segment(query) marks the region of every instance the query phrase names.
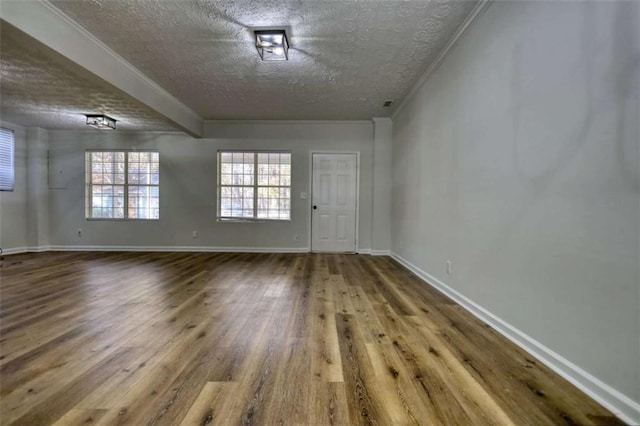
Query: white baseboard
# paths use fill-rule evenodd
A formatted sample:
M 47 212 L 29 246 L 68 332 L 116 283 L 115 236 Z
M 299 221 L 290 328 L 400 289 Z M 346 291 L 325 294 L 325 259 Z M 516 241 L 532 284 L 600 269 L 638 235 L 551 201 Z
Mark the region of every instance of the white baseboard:
M 391 252 L 391 257 L 410 270 L 424 281 L 452 299 L 482 321 L 488 324 L 501 334 L 539 360 L 551 369 L 608 409 L 626 423 L 631 424 L 640 424 L 640 403 L 621 393 L 526 334 L 450 287 L 395 253 Z
M 3 249 L 2 254 L 3 255 L 8 255 L 25 253 L 36 252 L 44 252 L 49 251 L 51 250 L 50 246 L 40 246 L 36 247 L 20 247 Z
M 57 245 L 46 248 L 51 251 L 107 251 L 144 252 L 231 252 L 254 253 L 305 253 L 309 251 L 309 248 L 289 247 L 221 247 L 199 246 L 61 246 Z
M 27 247 L 17 247 L 13 248 L 6 248 L 2 250 L 2 255 L 8 255 L 24 253 L 29 251 Z
M 368 249 L 358 249 L 357 252 L 359 254 L 363 254 L 375 256 L 389 256 L 391 251 L 387 250 L 380 250 L 372 249 L 366 248 Z
M 131 252 L 228 252 L 251 253 L 304 253 L 309 252 L 308 248 L 257 247 L 219 247 L 197 246 L 65 246 L 55 245 L 53 246 L 25 247 L 7 249 L 3 250 L 3 255 L 7 255 L 31 252 L 62 251 L 76 251 Z
M 95 251 L 114 252 L 118 251 L 129 252 L 235 252 L 258 253 L 305 253 L 310 252 L 308 248 L 257 247 L 220 247 L 198 246 L 67 246 L 56 245 L 52 246 L 23 247 L 4 249 L 2 254 L 7 255 L 34 252 L 59 251 Z
M 51 251 L 51 247 L 49 246 L 39 246 L 35 247 L 28 247 L 26 248 L 26 252 L 42 252 Z
M 24 247 L 5 249 L 2 253 L 7 255 L 30 252 L 61 251 L 107 251 L 144 252 L 236 252 L 259 253 L 305 253 L 311 251 L 307 248 L 267 247 L 221 247 L 199 246 L 92 246 L 72 246 L 54 245 L 52 246 Z M 390 251 L 384 250 L 358 249 L 357 253 L 361 254 L 377 256 L 390 256 Z

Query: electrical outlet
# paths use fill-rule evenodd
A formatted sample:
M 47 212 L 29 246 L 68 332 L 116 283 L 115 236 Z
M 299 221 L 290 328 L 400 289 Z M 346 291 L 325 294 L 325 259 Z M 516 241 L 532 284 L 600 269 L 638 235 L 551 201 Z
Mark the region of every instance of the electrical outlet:
M 82 237 L 83 235 L 83 230 L 82 228 L 78 228 L 77 231 L 77 237 Z
M 296 241 L 300 241 L 301 237 L 300 238 L 300 234 L 295 234 L 294 236 L 294 240 Z
M 451 275 L 452 273 L 452 262 L 450 261 L 446 261 L 446 271 L 447 275 Z
M 192 238 L 197 238 L 198 236 L 198 234 L 196 230 L 193 230 L 192 233 Z

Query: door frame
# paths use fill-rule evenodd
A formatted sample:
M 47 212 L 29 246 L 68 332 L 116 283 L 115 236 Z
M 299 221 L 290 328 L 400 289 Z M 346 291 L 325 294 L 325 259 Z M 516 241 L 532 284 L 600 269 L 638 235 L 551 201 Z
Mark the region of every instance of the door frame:
M 359 253 L 359 210 L 360 188 L 360 151 L 346 150 L 309 150 L 309 177 L 308 218 L 308 236 L 309 246 L 308 251 L 313 253 L 313 237 L 312 233 L 313 223 L 313 159 L 313 154 L 356 154 L 356 185 L 355 189 L 356 193 L 355 202 L 356 200 L 355 211 L 355 253 Z

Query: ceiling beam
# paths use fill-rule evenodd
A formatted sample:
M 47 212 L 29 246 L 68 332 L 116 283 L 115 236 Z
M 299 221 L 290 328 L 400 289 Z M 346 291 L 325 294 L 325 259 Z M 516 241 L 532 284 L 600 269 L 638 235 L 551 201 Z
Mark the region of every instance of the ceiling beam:
M 201 117 L 82 27 L 45 0 L 35 1 L 3 1 L 0 10 L 0 18 L 54 50 L 161 114 L 187 133 L 195 137 L 202 137 L 203 121 Z

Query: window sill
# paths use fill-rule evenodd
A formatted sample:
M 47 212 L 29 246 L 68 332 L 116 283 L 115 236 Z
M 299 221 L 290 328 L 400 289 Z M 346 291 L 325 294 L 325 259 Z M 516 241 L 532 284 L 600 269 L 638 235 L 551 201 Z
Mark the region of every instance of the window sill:
M 226 223 L 270 223 L 287 222 L 291 222 L 291 219 L 264 219 L 242 218 L 217 218 L 217 222 Z
M 152 219 L 138 218 L 84 218 L 88 221 L 112 221 L 116 222 L 137 221 L 158 221 L 161 219 L 157 218 Z

